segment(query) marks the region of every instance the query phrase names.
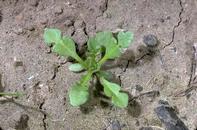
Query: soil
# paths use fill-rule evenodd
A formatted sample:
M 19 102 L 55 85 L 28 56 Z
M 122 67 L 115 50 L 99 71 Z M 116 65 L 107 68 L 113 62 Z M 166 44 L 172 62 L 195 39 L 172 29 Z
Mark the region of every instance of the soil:
M 0 129 L 5 130 L 110 130 L 136 130 L 147 127 L 157 130 L 165 129 L 160 120 L 154 112 L 154 108 L 158 105 L 159 100 L 167 100 L 176 110 L 179 117 L 190 130 L 197 130 L 197 92 L 195 88 L 196 76 L 196 65 L 197 63 L 195 46 L 197 46 L 197 0 L 93 0 L 0 0 L 0 79 L 0 91 L 11 92 L 19 91 L 25 93 L 25 95 L 16 99 L 0 97 Z M 73 73 L 68 70 L 70 63 L 65 59 L 50 52 L 50 48 L 45 45 L 43 41 L 43 32 L 45 27 L 52 27 L 59 28 L 65 35 L 72 36 L 80 49 L 87 41 L 88 37 L 93 36 L 96 32 L 110 30 L 108 31 L 127 30 L 134 32 L 134 42 L 124 54 L 114 64 L 118 64 L 113 67 L 108 67 L 109 71 L 113 72 L 117 77 L 123 89 L 130 93 L 133 97 L 127 109 L 121 109 L 111 106 L 102 106 L 98 100 L 80 108 L 72 107 L 69 103 L 67 92 L 71 85 L 80 78 L 80 75 Z M 147 47 L 143 42 L 143 37 L 150 34 L 155 35 L 159 41 L 159 45 L 153 48 Z M 183 92 L 189 88 L 193 88 L 187 91 Z

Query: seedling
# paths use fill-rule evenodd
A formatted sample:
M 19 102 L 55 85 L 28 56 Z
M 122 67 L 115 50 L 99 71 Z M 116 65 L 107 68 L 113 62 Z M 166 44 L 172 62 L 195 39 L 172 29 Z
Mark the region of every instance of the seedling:
M 0 92 L 0 96 L 5 96 L 18 97 L 23 96 L 23 94 L 19 92 L 15 92 L 11 93 L 9 92 Z
M 72 86 L 69 91 L 69 96 L 70 102 L 72 106 L 79 106 L 87 102 L 89 95 L 89 84 L 90 80 L 96 76 L 103 87 L 104 93 L 106 96 L 110 98 L 112 103 L 116 106 L 123 108 L 128 105 L 128 95 L 125 93 L 120 91 L 121 87 L 117 84 L 111 82 L 107 80 L 108 73 L 102 70 L 102 65 L 108 60 L 114 59 L 120 56 L 124 49 L 128 48 L 133 39 L 133 34 L 130 32 L 119 32 L 115 38 L 111 32 L 101 32 L 97 33 L 94 37 L 89 38 L 87 45 L 86 59 L 81 58 L 77 53 L 74 41 L 70 37 L 66 36 L 61 36 L 61 31 L 57 29 L 50 29 L 46 28 L 44 32 L 44 38 L 45 42 L 48 46 L 52 46 L 52 51 L 60 55 L 60 56 L 71 57 L 75 59 L 76 63 L 70 65 L 68 70 L 75 72 L 86 71 L 86 74 L 81 77 L 81 79 Z

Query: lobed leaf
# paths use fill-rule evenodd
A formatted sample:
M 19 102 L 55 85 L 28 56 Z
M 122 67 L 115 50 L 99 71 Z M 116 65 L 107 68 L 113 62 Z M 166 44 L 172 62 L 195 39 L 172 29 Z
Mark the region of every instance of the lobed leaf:
M 118 94 L 120 90 L 120 86 L 114 83 L 112 83 L 106 80 L 102 77 L 101 79 L 101 83 L 104 87 L 104 94 L 105 92 L 106 96 L 111 97 L 114 95 L 117 95 Z
M 128 48 L 129 47 L 129 43 L 130 45 L 133 39 L 133 33 L 129 32 L 119 32 L 118 35 L 118 43 L 121 48 Z
M 104 87 L 104 92 L 106 95 L 107 96 L 112 98 L 112 103 L 117 106 L 122 108 L 127 106 L 128 104 L 128 95 L 125 93 L 120 92 L 120 86 L 118 84 L 112 83 L 106 80 L 102 77 L 100 79 L 101 83 Z
M 63 37 L 62 40 L 61 40 L 54 45 L 52 51 L 57 53 L 62 56 L 70 56 L 74 58 L 75 58 L 77 54 L 76 55 L 76 50 L 74 41 L 68 37 Z

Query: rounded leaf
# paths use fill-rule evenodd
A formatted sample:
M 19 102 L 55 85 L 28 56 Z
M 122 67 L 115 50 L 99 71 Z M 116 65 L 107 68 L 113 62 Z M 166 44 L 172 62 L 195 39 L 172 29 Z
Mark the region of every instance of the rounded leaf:
M 73 72 L 79 72 L 85 69 L 83 67 L 81 64 L 77 63 L 74 64 L 72 64 L 69 66 L 69 70 Z
M 72 106 L 79 106 L 83 104 L 87 101 L 89 97 L 88 88 L 87 86 L 82 86 L 79 84 L 77 84 L 73 86 L 69 92 L 69 96 L 70 102 Z
M 118 43 L 121 48 L 128 48 L 133 39 L 133 33 L 129 32 L 119 32 L 118 35 Z
M 49 29 L 51 28 L 46 28 L 44 31 L 44 40 L 46 44 L 51 45 L 51 43 L 57 43 L 60 39 L 61 41 L 61 31 L 57 29 L 51 29 L 53 28 Z
M 128 94 L 124 93 L 120 93 L 122 92 L 118 93 L 117 95 L 113 95 L 112 98 L 112 103 L 116 106 L 122 108 L 124 108 L 128 106 Z

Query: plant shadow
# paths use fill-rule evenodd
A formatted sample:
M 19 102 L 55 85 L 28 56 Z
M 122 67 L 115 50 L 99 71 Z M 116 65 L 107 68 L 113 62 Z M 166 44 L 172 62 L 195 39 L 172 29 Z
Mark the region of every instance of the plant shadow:
M 102 68 L 102 70 L 108 70 L 116 68 L 122 68 L 125 73 L 127 67 L 128 68 L 134 68 L 138 66 L 141 66 L 147 63 L 150 63 L 153 59 L 156 56 L 160 54 L 160 52 L 157 47 L 148 47 L 144 45 L 141 45 L 137 47 L 137 53 L 133 53 L 135 52 L 133 50 L 129 50 L 129 49 L 124 52 L 117 60 L 110 60 L 105 63 Z

